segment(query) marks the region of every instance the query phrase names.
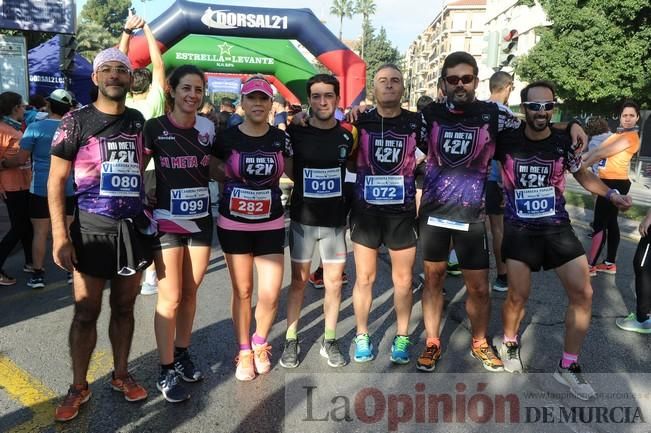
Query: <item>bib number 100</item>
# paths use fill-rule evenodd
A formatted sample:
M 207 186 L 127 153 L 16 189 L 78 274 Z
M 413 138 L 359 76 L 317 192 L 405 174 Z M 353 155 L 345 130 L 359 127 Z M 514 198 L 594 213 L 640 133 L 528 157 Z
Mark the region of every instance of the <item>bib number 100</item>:
M 545 211 L 548 209 L 550 204 L 548 200 L 542 199 L 540 200 L 532 200 L 524 201 L 523 205 L 527 211 L 528 212 L 530 212 L 535 211 L 533 212 Z

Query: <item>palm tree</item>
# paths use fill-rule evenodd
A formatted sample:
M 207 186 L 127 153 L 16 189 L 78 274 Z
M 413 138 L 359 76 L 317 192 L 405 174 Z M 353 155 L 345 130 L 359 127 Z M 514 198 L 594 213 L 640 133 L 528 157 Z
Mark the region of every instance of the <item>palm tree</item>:
M 339 35 L 339 39 L 342 40 L 343 18 L 352 18 L 354 10 L 353 4 L 353 0 L 334 0 L 330 9 L 330 13 L 339 17 L 340 19 Z
M 363 15 L 362 37 L 361 46 L 361 54 L 362 60 L 364 57 L 364 50 L 366 41 L 364 39 L 365 32 L 364 29 L 366 26 L 370 25 L 369 20 L 370 16 L 375 14 L 376 10 L 376 5 L 374 0 L 356 0 L 354 11 L 354 13 Z

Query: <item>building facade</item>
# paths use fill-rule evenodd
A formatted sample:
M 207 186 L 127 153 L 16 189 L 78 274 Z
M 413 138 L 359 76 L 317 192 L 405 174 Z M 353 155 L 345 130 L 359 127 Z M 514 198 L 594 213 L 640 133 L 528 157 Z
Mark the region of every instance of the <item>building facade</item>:
M 410 108 L 415 108 L 417 99 L 423 95 L 437 97 L 437 85 L 444 59 L 449 53 L 457 51 L 466 51 L 475 56 L 481 69 L 486 68 L 483 58 L 487 0 L 453 0 L 445 3 L 442 9 L 428 26 L 409 47 L 405 56 L 405 63 L 404 68 L 407 94 Z M 488 86 L 486 81 L 482 86 Z

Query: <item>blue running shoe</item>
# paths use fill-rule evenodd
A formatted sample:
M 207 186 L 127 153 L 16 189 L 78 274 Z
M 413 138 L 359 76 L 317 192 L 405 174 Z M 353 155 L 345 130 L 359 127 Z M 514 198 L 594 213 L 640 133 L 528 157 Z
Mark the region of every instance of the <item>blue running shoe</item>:
M 408 336 L 395 335 L 391 349 L 391 355 L 390 360 L 395 364 L 406 364 L 410 362 L 410 358 L 409 347 L 412 344 Z
M 370 338 L 368 334 L 359 334 L 354 338 L 355 347 L 354 360 L 357 362 L 366 362 L 370 361 L 374 359 L 373 350 L 373 346 L 371 342 Z

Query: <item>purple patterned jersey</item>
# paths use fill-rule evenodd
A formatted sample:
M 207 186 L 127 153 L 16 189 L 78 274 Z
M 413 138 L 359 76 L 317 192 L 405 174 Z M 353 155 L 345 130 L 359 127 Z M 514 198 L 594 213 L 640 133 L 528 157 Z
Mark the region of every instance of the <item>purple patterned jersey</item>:
M 485 186 L 488 172 L 495 150 L 498 133 L 515 128 L 520 124 L 508 110 L 494 103 L 477 101 L 462 108 L 455 107 L 450 104 L 432 103 L 422 111 L 429 129 L 428 140 L 428 148 L 421 206 L 419 214 L 464 223 L 482 222 L 485 218 Z
M 142 179 L 143 169 L 143 135 L 144 117 L 136 110 L 128 108 L 120 115 L 111 115 L 102 113 L 91 104 L 64 116 L 52 142 L 52 155 L 71 161 L 74 174 L 75 192 L 79 209 L 85 212 L 102 215 L 115 219 L 134 217 L 142 211 L 144 194 Z
M 359 115 L 356 125 L 359 131 L 359 145 L 356 152 L 351 156 L 355 159 L 357 178 L 353 206 L 360 210 L 380 213 L 398 214 L 415 212 L 415 182 L 416 150 L 418 146 L 424 147 L 426 140 L 426 126 L 421 115 L 403 109 L 400 115 L 394 118 L 383 118 L 376 110 L 372 109 Z
M 581 168 L 581 159 L 572 146 L 569 134 L 552 129 L 549 138 L 537 141 L 530 140 L 525 136 L 524 125 L 517 130 L 510 132 L 501 137 L 500 145 L 497 150 L 496 157 L 502 164 L 502 174 L 505 198 L 505 218 L 509 223 L 523 228 L 534 229 L 557 227 L 570 222 L 565 206 L 564 192 L 565 188 L 565 171 L 576 172 Z

